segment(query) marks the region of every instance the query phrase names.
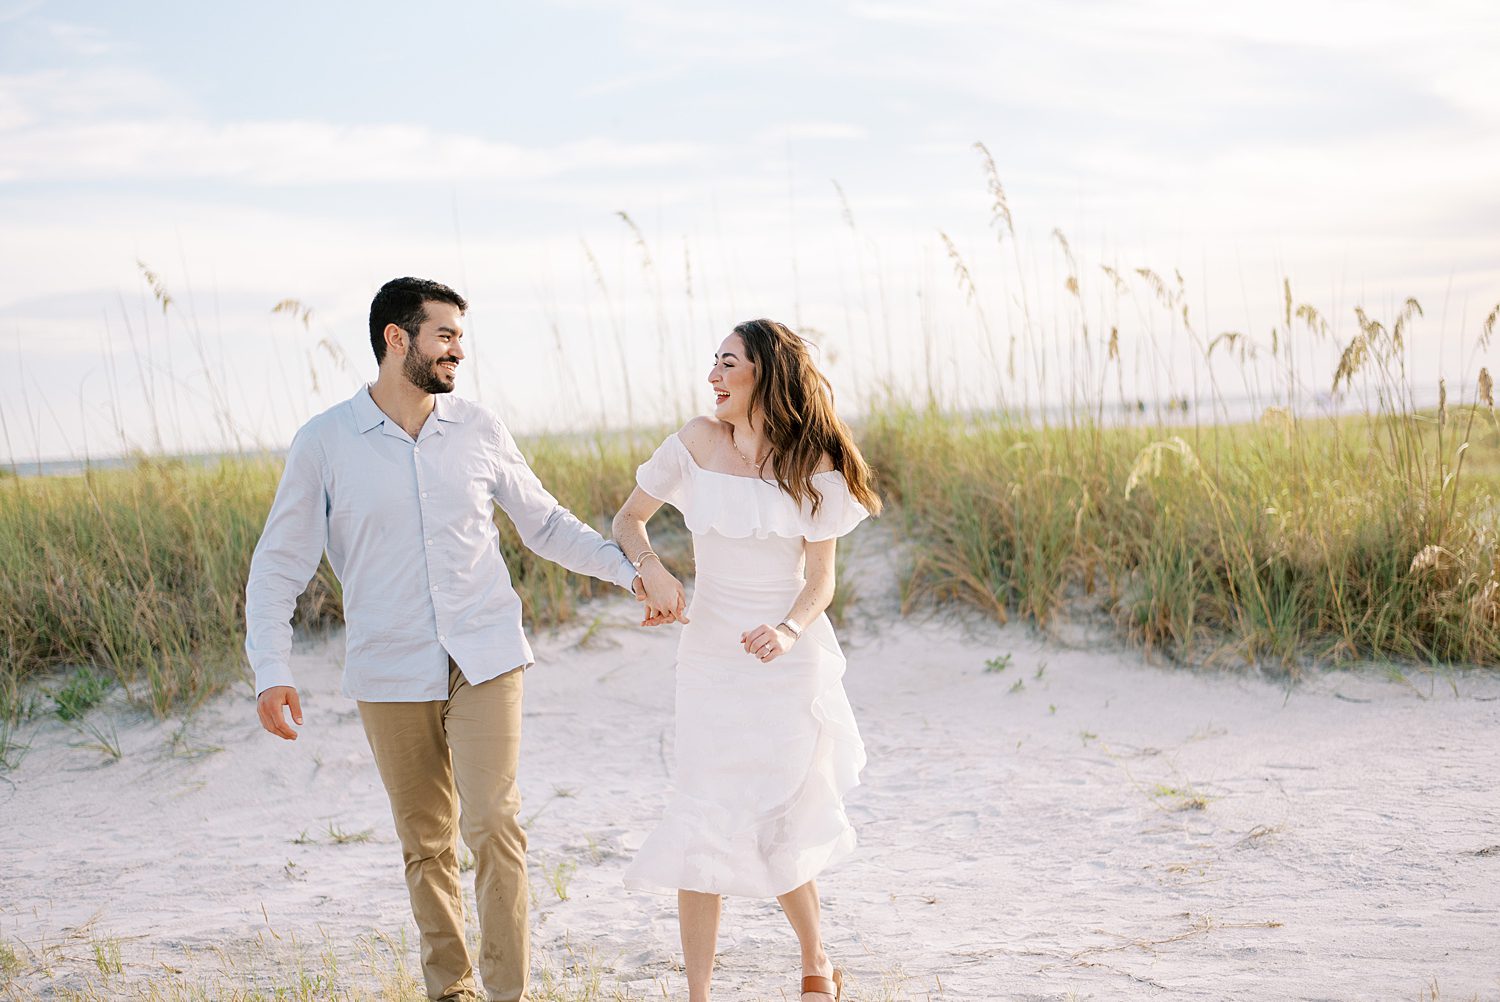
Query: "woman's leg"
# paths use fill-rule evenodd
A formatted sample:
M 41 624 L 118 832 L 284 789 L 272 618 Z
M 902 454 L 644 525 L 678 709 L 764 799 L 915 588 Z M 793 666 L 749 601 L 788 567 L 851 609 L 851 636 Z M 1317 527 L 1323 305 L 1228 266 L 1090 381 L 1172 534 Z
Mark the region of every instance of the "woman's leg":
M 820 929 L 820 905 L 815 884 L 812 880 L 777 898 L 799 940 L 803 976 L 815 975 L 828 977 L 832 975 L 833 967 L 823 947 Z M 816 999 L 821 993 L 813 993 Z
M 708 1002 L 722 900 L 721 895 L 679 890 L 679 923 L 689 989 L 689 1002 Z

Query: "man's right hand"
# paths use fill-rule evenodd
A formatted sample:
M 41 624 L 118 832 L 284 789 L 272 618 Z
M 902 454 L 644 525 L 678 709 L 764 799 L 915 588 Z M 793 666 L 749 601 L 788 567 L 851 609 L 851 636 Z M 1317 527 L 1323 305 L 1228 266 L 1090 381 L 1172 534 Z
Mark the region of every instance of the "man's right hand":
M 258 715 L 263 728 L 270 733 L 287 740 L 296 740 L 299 734 L 288 724 L 283 708 L 288 708 L 293 722 L 300 726 L 303 722 L 297 690 L 291 686 L 272 686 L 261 693 L 258 699 Z
M 683 585 L 664 567 L 659 558 L 651 559 L 642 569 L 641 578 L 646 593 L 643 626 L 652 626 L 677 622 L 685 624 L 690 621 L 685 613 L 686 599 Z

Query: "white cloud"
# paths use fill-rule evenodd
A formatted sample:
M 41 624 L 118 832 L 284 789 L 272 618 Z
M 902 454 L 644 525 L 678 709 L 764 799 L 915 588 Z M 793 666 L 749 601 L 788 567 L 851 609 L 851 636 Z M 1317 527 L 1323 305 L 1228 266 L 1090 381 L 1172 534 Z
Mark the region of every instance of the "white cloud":
M 41 122 L 56 124 L 80 122 L 99 122 L 123 115 L 157 117 L 190 113 L 193 105 L 151 72 L 129 67 L 109 66 L 76 70 L 51 69 L 19 74 L 0 75 L 0 106 L 9 113 L 0 123 L 0 133 L 7 142 L 25 139 L 21 134 L 7 134 L 24 125 Z
M 337 184 L 420 181 L 526 181 L 588 169 L 623 170 L 701 163 L 706 151 L 696 144 L 681 142 L 623 143 L 605 139 L 582 139 L 544 148 L 494 142 L 475 136 L 436 132 L 425 127 L 405 125 L 343 126 L 320 122 L 277 121 L 222 125 L 191 119 L 155 119 L 52 126 L 32 124 L 0 133 L 0 181 L 92 181 L 205 179 L 261 185 Z
M 756 142 L 765 143 L 784 143 L 792 141 L 805 140 L 845 141 L 866 139 L 869 131 L 861 126 L 848 123 L 830 122 L 794 122 L 774 126 L 761 130 L 755 137 Z
M 104 55 L 112 51 L 114 46 L 109 40 L 105 32 L 93 26 L 59 21 L 44 21 L 42 24 L 50 38 L 57 44 L 60 50 L 70 55 L 88 58 L 93 58 Z

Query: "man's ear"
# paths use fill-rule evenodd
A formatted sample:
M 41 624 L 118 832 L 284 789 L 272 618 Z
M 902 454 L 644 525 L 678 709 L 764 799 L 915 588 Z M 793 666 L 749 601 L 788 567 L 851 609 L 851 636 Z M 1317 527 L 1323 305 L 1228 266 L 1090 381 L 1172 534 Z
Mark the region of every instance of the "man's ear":
M 389 323 L 383 332 L 388 351 L 395 348 L 399 354 L 404 354 L 407 350 L 409 334 L 397 324 Z

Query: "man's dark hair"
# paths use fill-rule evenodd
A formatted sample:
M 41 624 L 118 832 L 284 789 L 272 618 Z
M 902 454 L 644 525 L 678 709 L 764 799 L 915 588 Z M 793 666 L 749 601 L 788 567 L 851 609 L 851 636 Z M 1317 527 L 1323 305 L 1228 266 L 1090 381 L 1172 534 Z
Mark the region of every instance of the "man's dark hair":
M 384 332 L 388 324 L 395 324 L 415 338 L 427 316 L 423 305 L 430 300 L 453 304 L 462 314 L 467 308 L 467 301 L 450 287 L 434 281 L 402 276 L 383 285 L 371 303 L 369 322 L 371 344 L 378 365 L 382 362 L 386 352 Z

